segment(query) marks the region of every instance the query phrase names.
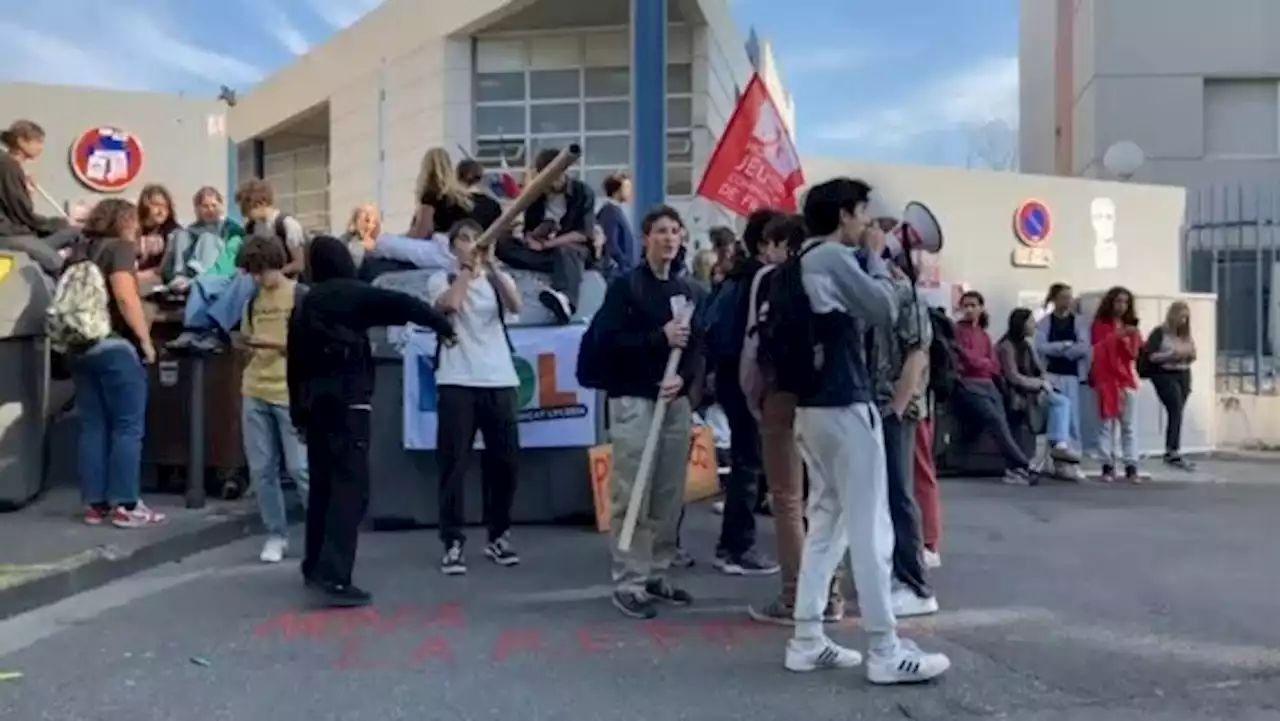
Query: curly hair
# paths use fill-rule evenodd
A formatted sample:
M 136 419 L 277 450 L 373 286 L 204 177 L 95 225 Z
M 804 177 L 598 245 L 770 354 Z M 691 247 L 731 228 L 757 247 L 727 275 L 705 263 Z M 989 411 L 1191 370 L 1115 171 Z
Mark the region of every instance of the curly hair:
M 282 270 L 287 264 L 289 259 L 282 244 L 277 239 L 254 236 L 245 241 L 239 253 L 237 265 L 246 272 L 252 274 L 259 274 L 273 270 Z
M 139 219 L 148 229 L 166 237 L 180 226 L 176 219 L 175 207 L 172 195 L 165 186 L 158 184 L 149 184 L 144 186 L 139 196 L 138 205 Z M 156 227 L 148 224 L 149 218 L 143 218 L 147 213 L 146 206 L 150 200 L 157 197 L 161 198 L 168 207 L 168 217 Z
M 108 198 L 97 203 L 90 212 L 84 224 L 82 232 L 87 237 L 91 239 L 110 238 L 118 238 L 123 237 L 123 232 L 130 223 L 137 224 L 139 221 L 137 207 L 132 202 L 118 198 Z
M 1106 292 L 1095 313 L 1095 318 L 1105 320 L 1115 320 L 1127 326 L 1137 326 L 1139 322 L 1134 305 L 1133 293 L 1124 286 L 1114 286 Z M 1118 314 L 1115 308 L 1116 302 L 1121 296 L 1127 297 L 1128 301 L 1126 308 L 1122 313 Z

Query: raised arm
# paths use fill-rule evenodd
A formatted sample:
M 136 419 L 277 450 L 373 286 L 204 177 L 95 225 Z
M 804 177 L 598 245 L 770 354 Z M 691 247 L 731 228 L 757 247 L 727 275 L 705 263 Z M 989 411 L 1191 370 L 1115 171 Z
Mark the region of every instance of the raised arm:
M 841 247 L 831 247 L 822 258 L 814 258 L 824 263 L 824 270 L 831 279 L 839 296 L 851 314 L 876 327 L 892 326 L 897 321 L 898 307 L 894 291 L 893 280 L 886 263 L 882 258 L 874 257 L 868 259 L 866 272 L 862 268 L 853 250 Z

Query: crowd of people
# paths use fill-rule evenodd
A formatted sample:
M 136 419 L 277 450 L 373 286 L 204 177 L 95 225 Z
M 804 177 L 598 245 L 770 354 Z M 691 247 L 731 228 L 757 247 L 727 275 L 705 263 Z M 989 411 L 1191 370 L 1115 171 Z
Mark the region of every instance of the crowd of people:
M 1080 387 L 1088 382 L 1097 398 L 1102 480 L 1139 479 L 1133 424 L 1138 379 L 1150 378 L 1169 414 L 1165 461 L 1181 467 L 1180 430 L 1195 352 L 1187 306 L 1178 302 L 1144 342 L 1129 290 L 1113 287 L 1092 316 L 1082 314 L 1065 283 L 1050 288 L 1043 318 L 1017 308 L 1001 338 L 992 340 L 982 293 L 965 292 L 955 318 L 926 304 L 917 291 L 913 253 L 891 250 L 885 226 L 867 213 L 872 187 L 844 177 L 808 189 L 800 216 L 765 209 L 751 215 L 740 238 L 726 227 L 714 230 L 712 247 L 684 263 L 689 234 L 677 210 L 652 208 L 633 229 L 629 218 L 630 182 L 623 174 L 606 179 L 599 204 L 593 190 L 566 172 L 496 239 L 482 237 L 503 212 L 503 200 L 482 166 L 436 147 L 425 154 L 415 192 L 417 211 L 404 234 L 385 233 L 378 207 L 360 205 L 342 236 L 314 235 L 278 207 L 269 182 L 249 179 L 234 194 L 244 225 L 228 218 L 220 192 L 204 187 L 193 198 L 194 223 L 181 226 L 171 194 L 161 185 L 147 185 L 137 202 L 108 198 L 61 219 L 36 214 L 26 164 L 41 157 L 44 134 L 37 124 L 20 120 L 0 135 L 0 249 L 28 253 L 54 283 L 50 333 L 70 368 L 80 428 L 78 462 L 86 523 L 130 528 L 165 522 L 139 498 L 149 365 L 160 353 L 218 352 L 232 346 L 250 356 L 242 378 L 242 431 L 250 476 L 266 531 L 261 560 L 279 563 L 288 553 L 285 478 L 307 509 L 302 571 L 308 587 L 328 606 L 360 606 L 372 597 L 352 582 L 358 533 L 369 499 L 368 460 L 373 364 L 366 330 L 413 324 L 436 332 L 441 572 L 466 573 L 463 487 L 478 431 L 487 541 L 482 555 L 502 567 L 521 562 L 509 528 L 519 469 L 517 378 L 505 319 L 524 303 L 510 268 L 546 273 L 550 281 L 537 297 L 559 324 L 575 319 L 583 274 L 593 268 L 609 279 L 602 305 L 591 318 L 577 357 L 578 381 L 607 395 L 607 430 L 613 449 L 613 605 L 629 618 L 654 619 L 663 604 L 688 605 L 695 599 L 667 571 L 693 562 L 679 541 L 692 423 L 713 406 L 727 418 L 730 448 L 715 568 L 732 575 L 780 575 L 778 597 L 749 609 L 757 621 L 794 626 L 784 665 L 794 671 L 860 666 L 862 654 L 832 642 L 823 627 L 845 615 L 842 563 L 847 554 L 863 628 L 871 635 L 865 672 L 873 683 L 919 682 L 945 673 L 951 661 L 897 635 L 896 620 L 939 611 L 929 572 L 941 565 L 941 513 L 933 446 L 935 420 L 942 405 L 971 433 L 987 432 L 1004 458 L 1008 483 L 1033 483 L 1040 475 L 1020 438 L 1042 434 L 1055 461 L 1074 477 L 1081 454 Z M 143 300 L 181 303 L 186 333 L 157 351 Z M 652 467 L 631 542 L 618 543 L 655 416 L 660 416 Z M 423 299 L 378 286 L 382 273 L 430 269 Z M 776 562 L 757 543 L 756 515 L 770 513 L 776 529 Z M 534 160 L 541 172 L 558 153 L 549 148 Z

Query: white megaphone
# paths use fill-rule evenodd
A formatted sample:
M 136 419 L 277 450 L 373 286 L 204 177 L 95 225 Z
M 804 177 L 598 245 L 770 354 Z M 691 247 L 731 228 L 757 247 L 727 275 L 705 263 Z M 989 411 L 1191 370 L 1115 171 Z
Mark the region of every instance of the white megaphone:
M 906 204 L 901 218 L 887 235 L 886 248 L 894 258 L 900 256 L 904 250 L 911 251 L 919 250 L 937 254 L 943 246 L 942 230 L 936 217 L 926 205 L 917 201 L 912 201 Z

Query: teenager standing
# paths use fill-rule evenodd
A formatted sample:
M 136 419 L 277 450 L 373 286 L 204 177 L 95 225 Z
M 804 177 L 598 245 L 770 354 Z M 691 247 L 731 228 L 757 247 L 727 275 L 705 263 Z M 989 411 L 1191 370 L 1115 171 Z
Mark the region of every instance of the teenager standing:
M 608 397 L 608 425 L 614 460 L 611 484 L 614 605 L 625 615 L 635 618 L 654 618 L 659 601 L 685 606 L 693 601 L 691 594 L 670 584 L 665 577 L 676 551 L 677 527 L 682 510 L 691 434 L 691 407 L 687 392 L 698 371 L 701 340 L 698 323 L 673 316 L 673 305 L 696 304 L 702 299 L 700 290 L 672 266 L 682 242 L 682 220 L 673 208 L 662 206 L 648 213 L 641 225 L 644 238 L 645 263 L 612 281 L 579 351 L 597 359 L 605 377 L 598 378 Z M 653 465 L 630 548 L 624 551 L 617 544 L 658 399 L 668 402 L 659 435 Z M 669 354 L 675 349 L 684 349 L 677 375 L 663 378 Z M 584 376 L 584 359 L 579 357 L 579 378 Z
M 808 528 L 801 562 L 795 609 L 795 632 L 786 649 L 784 666 L 793 672 L 859 666 L 862 655 L 827 638 L 823 625 L 831 578 L 847 549 L 851 558 L 864 629 L 871 635 L 867 677 L 872 683 L 887 684 L 922 681 L 943 674 L 951 664 L 946 655 L 926 653 L 897 634 L 891 595 L 893 527 L 888 508 L 885 452 L 880 419 L 865 358 L 865 331 L 896 323 L 897 305 L 888 268 L 881 256 L 886 248 L 884 235 L 872 223 L 867 211 L 871 187 L 864 182 L 840 178 L 810 188 L 804 203 L 805 225 L 812 236 L 793 262 L 798 264 L 800 288 L 789 284 L 792 273 L 775 279 L 770 305 L 800 291 L 795 317 L 772 306 L 765 324 L 796 324 L 805 316 L 813 333 L 809 373 L 817 372 L 811 380 L 783 377 L 790 369 L 778 367 L 779 379 L 807 389 L 797 397 L 796 434 L 810 477 Z M 788 357 L 785 349 L 766 349 L 771 334 L 766 331 L 761 340 L 761 355 L 774 358 Z
M 448 343 L 456 337 L 448 320 L 430 306 L 407 294 L 373 287 L 356 279 L 356 267 L 343 241 L 325 235 L 314 240 L 308 247 L 308 265 L 313 285 L 290 316 L 286 370 L 291 420 L 305 437 L 311 481 L 306 528 L 306 554 L 302 564 L 304 579 L 326 605 L 361 606 L 370 604 L 372 596 L 352 583 L 359 528 L 369 501 L 368 459 L 374 367 L 367 331 L 372 327 L 414 324 L 430 328 Z
M 481 453 L 484 517 L 489 530 L 484 555 L 503 567 L 520 563 L 510 539 L 510 516 L 518 475 L 519 438 L 517 420 L 519 384 L 503 314 L 520 312 L 521 298 L 513 279 L 494 265 L 493 246 L 477 247 L 476 240 L 483 231 L 478 223 L 469 219 L 458 222 L 449 234 L 450 246 L 460 265 L 457 274 L 439 273 L 431 277 L 426 290 L 436 309 L 451 319 L 458 342 L 440 347 L 436 361 L 435 378 L 438 396 L 437 457 L 439 468 L 440 537 L 445 549 L 440 570 L 449 575 L 466 573 L 463 545 L 465 482 L 477 430 L 483 435 L 485 446 Z
M 1134 308 L 1132 294 L 1127 288 L 1116 286 L 1107 291 L 1095 313 L 1091 327 L 1092 359 L 1090 383 L 1096 397 L 1099 422 L 1097 441 L 1097 453 L 1102 466 L 1102 482 L 1115 481 L 1117 462 L 1123 462 L 1125 478 L 1133 483 L 1139 481 L 1136 433 L 1136 400 L 1138 381 L 1135 365 L 1143 340 Z M 1118 432 L 1119 447 L 1115 444 Z
M 1197 358 L 1196 346 L 1191 334 L 1190 309 L 1186 301 L 1175 301 L 1170 305 L 1164 322 L 1152 331 L 1146 342 L 1147 359 L 1151 366 L 1150 379 L 1166 412 L 1165 454 L 1163 459 L 1166 464 L 1190 471 L 1194 466 L 1181 455 L 1181 439 L 1186 403 L 1191 392 L 1191 366 Z

